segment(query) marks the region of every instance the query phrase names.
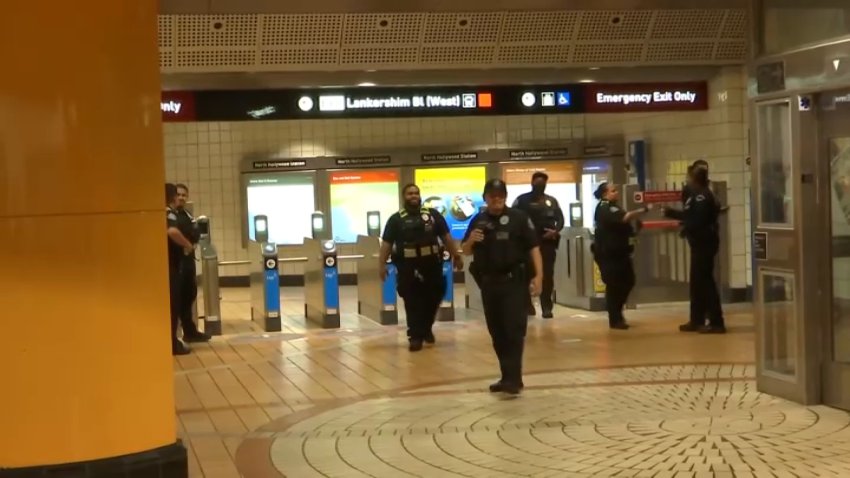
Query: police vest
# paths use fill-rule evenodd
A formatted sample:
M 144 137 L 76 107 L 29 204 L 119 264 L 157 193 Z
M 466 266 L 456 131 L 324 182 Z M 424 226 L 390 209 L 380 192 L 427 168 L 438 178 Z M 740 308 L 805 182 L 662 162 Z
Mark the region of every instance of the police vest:
M 506 274 L 516 272 L 525 262 L 519 242 L 518 233 L 521 227 L 529 227 L 525 224 L 520 224 L 515 215 L 511 215 L 506 212 L 496 218 L 485 212 L 481 212 L 472 224 L 471 228 L 483 230 L 484 240 L 473 249 L 473 257 L 477 272 L 483 275 L 492 274 Z
M 412 213 L 404 209 L 399 212 L 401 220 L 401 245 L 402 251 L 398 251 L 400 255 L 408 259 L 433 255 L 438 256 L 439 252 L 438 248 L 439 246 L 438 237 L 435 230 L 435 222 L 430 209 L 426 208 L 421 208 L 418 213 Z

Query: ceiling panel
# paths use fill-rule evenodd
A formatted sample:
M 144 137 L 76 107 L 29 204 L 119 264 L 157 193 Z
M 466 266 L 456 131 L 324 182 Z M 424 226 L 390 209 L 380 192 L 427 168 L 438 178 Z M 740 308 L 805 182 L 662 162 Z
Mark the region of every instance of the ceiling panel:
M 322 71 L 465 69 L 506 69 L 529 67 L 617 66 L 706 65 L 742 64 L 746 59 L 747 10 L 735 8 L 707 8 L 669 9 L 611 9 L 515 11 L 415 12 L 227 14 L 185 14 L 161 15 L 158 23 L 161 70 L 165 73 Z

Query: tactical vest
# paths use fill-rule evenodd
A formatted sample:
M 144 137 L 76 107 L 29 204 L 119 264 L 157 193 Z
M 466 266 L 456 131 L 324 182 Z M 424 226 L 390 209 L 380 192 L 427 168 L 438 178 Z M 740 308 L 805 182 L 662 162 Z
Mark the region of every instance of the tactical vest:
M 408 259 L 420 257 L 435 256 L 439 257 L 439 246 L 438 237 L 435 230 L 435 223 L 429 208 L 421 208 L 418 213 L 411 213 L 405 209 L 399 211 L 402 225 L 401 230 L 401 251 L 398 251 L 399 255 Z
M 471 227 L 482 230 L 484 234 L 484 240 L 473 249 L 473 258 L 476 266 L 477 272 L 483 275 L 492 274 L 506 274 L 516 272 L 524 262 L 517 239 L 517 232 L 524 224 L 516 224 L 516 220 L 508 214 L 504 213 L 498 217 L 493 217 L 483 211 L 473 223 Z
M 556 227 L 557 223 L 553 200 L 548 196 L 544 196 L 543 201 L 539 202 L 533 200 L 529 202 L 527 209 L 528 214 L 538 233 L 541 235 L 544 229 L 553 229 Z

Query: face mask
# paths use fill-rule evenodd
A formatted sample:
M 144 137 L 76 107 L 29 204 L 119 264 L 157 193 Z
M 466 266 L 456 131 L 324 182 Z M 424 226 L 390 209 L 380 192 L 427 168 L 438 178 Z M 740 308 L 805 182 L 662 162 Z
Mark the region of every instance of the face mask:
M 532 185 L 532 190 L 534 194 L 540 195 L 544 193 L 546 188 L 546 184 L 536 184 Z

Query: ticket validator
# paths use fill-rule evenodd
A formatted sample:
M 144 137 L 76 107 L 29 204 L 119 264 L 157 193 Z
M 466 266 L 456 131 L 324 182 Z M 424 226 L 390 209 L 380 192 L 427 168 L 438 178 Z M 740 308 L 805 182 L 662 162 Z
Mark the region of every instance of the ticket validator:
M 218 261 L 217 251 L 212 242 L 209 217 L 201 216 L 197 220 L 199 231 L 199 240 L 201 259 L 201 267 L 202 289 L 204 309 L 204 332 L 210 335 L 221 335 L 220 294 L 219 286 Z
M 252 244 L 250 254 L 257 259 L 257 263 L 252 260 L 252 268 L 250 272 L 251 290 L 251 312 L 252 320 L 259 324 L 265 332 L 282 331 L 281 316 L 280 287 L 279 265 L 277 245 L 269 241 L 267 216 L 259 215 L 253 218 L 255 234 L 255 240 Z

